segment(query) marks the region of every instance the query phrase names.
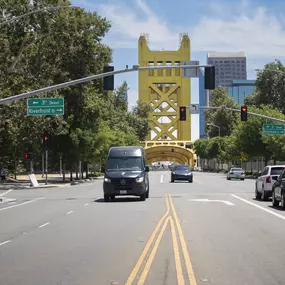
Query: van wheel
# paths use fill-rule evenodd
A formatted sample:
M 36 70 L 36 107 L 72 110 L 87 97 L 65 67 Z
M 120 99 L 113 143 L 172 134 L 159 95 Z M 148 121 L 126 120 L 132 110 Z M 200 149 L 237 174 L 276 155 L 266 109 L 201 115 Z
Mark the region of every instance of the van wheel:
M 149 198 L 149 188 L 148 191 L 146 193 L 146 198 Z
M 104 202 L 109 202 L 110 197 L 109 196 L 104 194 Z
M 140 196 L 140 199 L 141 201 L 145 201 L 146 199 L 146 193 L 144 193 L 144 194 Z

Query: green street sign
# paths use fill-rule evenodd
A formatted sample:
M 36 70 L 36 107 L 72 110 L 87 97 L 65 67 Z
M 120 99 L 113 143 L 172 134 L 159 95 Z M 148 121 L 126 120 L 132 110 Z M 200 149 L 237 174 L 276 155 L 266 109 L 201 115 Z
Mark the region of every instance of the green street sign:
M 64 113 L 64 98 L 36 98 L 32 99 L 28 99 L 27 102 L 27 115 L 30 116 L 34 116 L 55 115 L 63 115 Z
M 285 134 L 285 125 L 271 124 L 264 124 L 263 127 L 263 133 L 266 134 Z

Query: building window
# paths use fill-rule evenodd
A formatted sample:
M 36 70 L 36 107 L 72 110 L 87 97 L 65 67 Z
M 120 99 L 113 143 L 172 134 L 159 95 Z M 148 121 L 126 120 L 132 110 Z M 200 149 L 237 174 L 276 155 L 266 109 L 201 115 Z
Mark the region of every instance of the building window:
M 166 69 L 166 76 L 172 76 L 172 69 Z M 166 66 L 171 66 L 172 65 L 171 61 L 166 61 Z
M 154 67 L 154 62 L 153 61 L 149 61 L 148 64 L 149 67 Z M 149 70 L 149 76 L 154 76 L 154 70 Z
M 180 77 L 180 69 L 175 69 L 175 76 Z M 175 61 L 174 65 L 177 66 L 179 66 L 180 65 L 180 61 Z
M 163 70 L 161 69 L 162 70 L 157 70 L 157 76 L 163 76 Z M 162 66 L 163 64 L 163 62 L 162 61 L 158 61 L 157 64 L 157 66 Z

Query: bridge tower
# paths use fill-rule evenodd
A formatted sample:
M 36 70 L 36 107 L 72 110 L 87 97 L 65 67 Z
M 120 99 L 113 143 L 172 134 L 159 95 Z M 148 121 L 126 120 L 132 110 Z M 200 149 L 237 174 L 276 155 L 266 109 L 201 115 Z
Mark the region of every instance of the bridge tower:
M 167 69 L 161 70 L 139 71 L 139 100 L 151 103 L 153 111 L 150 115 L 151 127 L 151 131 L 147 139 L 149 141 L 191 141 L 191 119 L 187 113 L 187 121 L 179 121 L 179 107 L 189 105 L 191 100 L 190 78 L 186 78 L 182 77 L 182 69 Z M 176 65 L 182 65 L 182 61 L 190 61 L 190 40 L 187 34 L 183 34 L 180 43 L 180 48 L 176 51 L 154 51 L 149 49 L 146 35 L 140 36 L 138 43 L 138 62 L 141 67 L 167 65 L 165 66 Z

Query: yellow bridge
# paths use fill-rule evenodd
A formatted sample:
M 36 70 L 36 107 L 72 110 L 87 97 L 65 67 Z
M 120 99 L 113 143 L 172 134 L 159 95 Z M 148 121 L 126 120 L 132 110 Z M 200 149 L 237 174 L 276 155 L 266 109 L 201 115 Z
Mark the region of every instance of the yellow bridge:
M 190 78 L 183 78 L 181 69 L 163 69 L 161 70 L 139 71 L 139 100 L 147 102 L 152 106 L 152 111 L 149 118 L 151 126 L 151 130 L 144 145 L 149 163 L 160 161 L 169 161 L 188 164 L 193 168 L 195 163 L 195 155 L 193 151 L 193 144 L 191 141 L 191 117 L 187 114 L 187 121 L 179 121 L 179 112 L 180 106 L 186 106 L 190 104 L 191 100 L 191 93 Z M 139 64 L 141 67 L 160 66 L 175 66 L 182 65 L 183 61 L 190 61 L 190 39 L 185 33 L 180 40 L 180 48 L 176 51 L 150 51 L 146 36 L 142 35 L 139 39 L 138 44 L 138 50 Z

